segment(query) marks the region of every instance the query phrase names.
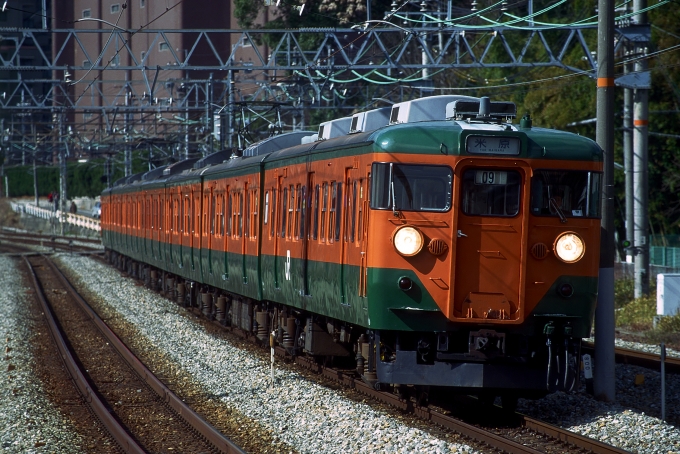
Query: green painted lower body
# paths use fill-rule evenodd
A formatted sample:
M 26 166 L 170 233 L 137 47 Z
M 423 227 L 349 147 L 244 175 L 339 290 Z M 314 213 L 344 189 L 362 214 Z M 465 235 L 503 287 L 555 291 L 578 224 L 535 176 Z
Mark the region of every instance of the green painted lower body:
M 413 271 L 407 270 L 368 268 L 367 273 L 367 297 L 359 296 L 360 267 L 332 263 L 301 260 L 262 254 L 260 262 L 255 256 L 215 251 L 207 251 L 148 240 L 138 239 L 110 232 L 104 232 L 105 245 L 136 260 L 148 263 L 162 270 L 233 293 L 257 300 L 273 301 L 356 325 L 378 330 L 424 332 L 442 332 L 475 329 L 477 324 L 451 322 L 442 312 Z M 589 337 L 597 298 L 597 277 L 562 276 L 555 281 L 532 313 L 527 315 L 522 325 L 503 325 L 500 331 L 515 334 L 542 335 L 546 325 L 551 322 L 569 326 L 574 337 Z M 566 298 L 558 294 L 557 287 L 565 283 L 571 284 L 575 291 L 573 296 Z M 413 283 L 412 289 L 405 292 L 398 288 L 398 282 L 401 277 L 409 277 Z

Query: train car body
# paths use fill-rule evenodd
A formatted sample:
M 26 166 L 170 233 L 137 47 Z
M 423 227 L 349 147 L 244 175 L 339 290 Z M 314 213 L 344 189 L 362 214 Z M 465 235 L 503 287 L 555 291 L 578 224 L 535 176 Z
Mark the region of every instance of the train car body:
M 266 339 L 273 329 L 278 342 L 294 354 L 351 358 L 365 381 L 385 384 L 452 387 L 465 391 L 511 392 L 524 395 L 571 388 L 577 379 L 580 338 L 589 336 L 596 302 L 599 252 L 602 150 L 590 139 L 568 133 L 533 127 L 526 117 L 517 126 L 501 120 L 512 116 L 510 105 L 465 97 L 441 96 L 408 102 L 322 125 L 315 141 L 291 137 L 254 145 L 239 157 L 160 178 L 159 174 L 137 182 L 125 181 L 102 193 L 103 242 L 120 264 L 129 259 L 142 264 L 139 272 L 165 289 L 167 281 L 178 301 L 201 308 L 206 315 Z

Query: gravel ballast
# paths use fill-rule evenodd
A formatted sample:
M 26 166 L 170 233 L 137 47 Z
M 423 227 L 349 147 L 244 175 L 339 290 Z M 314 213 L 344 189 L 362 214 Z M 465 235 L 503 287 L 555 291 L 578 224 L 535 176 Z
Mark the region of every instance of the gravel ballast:
M 411 426 L 386 412 L 345 397 L 339 392 L 308 380 L 300 373 L 281 368 L 275 369 L 275 382 L 272 387 L 269 362 L 230 341 L 207 333 L 204 327 L 174 303 L 138 285 L 131 279 L 121 277 L 110 268 L 86 257 L 62 255 L 60 259 L 89 291 L 100 296 L 102 302 L 135 327 L 138 333 L 146 338 L 150 349 L 158 349 L 186 372 L 205 395 L 213 396 L 223 405 L 254 421 L 293 450 L 302 453 L 388 452 L 393 453 L 468 453 L 478 452 L 471 447 L 434 436 L 418 427 Z
M 209 334 L 203 325 L 172 302 L 139 286 L 134 280 L 120 277 L 118 272 L 89 258 L 62 254 L 59 261 L 93 294 L 99 295 L 102 303 L 136 329 L 148 343 L 148 349 L 159 352 L 181 368 L 181 375 L 190 377 L 194 385 L 224 408 L 252 419 L 291 451 L 303 453 L 376 452 L 418 452 L 437 453 L 478 452 L 469 446 L 449 440 L 446 436 L 432 433 L 417 423 L 412 424 L 370 405 L 345 397 L 342 393 L 310 381 L 303 374 L 276 366 L 274 387 L 270 380 L 270 370 L 266 355 L 256 355 L 232 340 Z M 612 403 L 599 402 L 581 390 L 575 393 L 556 393 L 535 401 L 519 399 L 519 411 L 529 415 L 636 453 L 680 454 L 680 431 L 676 426 L 680 420 L 680 379 L 674 375 L 667 375 L 666 417 L 676 425 L 660 421 L 660 373 L 633 366 L 617 365 L 617 401 Z M 5 327 L 7 304 L 0 307 L 1 326 Z M 635 384 L 637 374 L 645 377 L 641 385 Z M 5 398 L 0 404 L 0 419 L 4 412 Z M 57 419 L 54 424 L 59 428 L 64 425 Z M 55 452 L 79 452 L 51 449 Z M 0 388 L 5 396 L 4 381 Z
M 56 453 L 73 454 L 87 452 L 81 446 L 82 440 L 66 415 L 61 414 L 47 398 L 45 389 L 36 372 L 34 353 L 35 321 L 41 314 L 30 314 L 31 298 L 21 280 L 16 261 L 6 256 L 0 256 L 0 318 L 0 339 L 3 345 L 4 355 L 0 371 L 0 453 Z

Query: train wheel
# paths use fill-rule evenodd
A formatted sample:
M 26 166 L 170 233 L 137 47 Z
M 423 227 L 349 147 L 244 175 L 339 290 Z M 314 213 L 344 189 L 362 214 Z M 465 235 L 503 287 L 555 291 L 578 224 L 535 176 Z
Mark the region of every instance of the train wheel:
M 429 394 L 430 390 L 429 386 L 417 386 L 416 389 L 416 402 L 418 406 L 425 407 L 429 406 Z
M 518 396 L 515 394 L 505 394 L 501 396 L 501 404 L 502 408 L 505 412 L 512 413 L 516 412 L 518 401 Z
M 485 393 L 483 393 L 476 396 L 479 402 L 481 407 L 489 407 L 493 406 L 496 398 L 496 396 L 491 394 Z

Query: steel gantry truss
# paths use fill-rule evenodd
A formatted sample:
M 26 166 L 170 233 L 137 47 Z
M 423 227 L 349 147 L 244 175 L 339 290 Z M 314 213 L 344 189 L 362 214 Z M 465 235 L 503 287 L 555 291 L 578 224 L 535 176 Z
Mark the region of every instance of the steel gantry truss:
M 478 27 L 439 24 L 409 28 L 382 20 L 368 21 L 360 28 L 313 28 L 290 30 L 193 30 L 62 29 L 56 30 L 0 29 L 2 52 L 0 56 L 0 107 L 14 116 L 4 124 L 4 140 L 26 143 L 27 123 L 35 125 L 31 130 L 50 129 L 51 141 L 60 141 L 68 132 L 56 129 L 57 119 L 77 132 L 82 145 L 110 151 L 144 141 L 185 141 L 183 152 L 198 151 L 206 154 L 218 146 L 238 145 L 231 140 L 237 130 L 246 141 L 249 123 L 265 116 L 271 130 L 304 127 L 304 108 L 356 108 L 356 94 L 362 92 L 364 101 L 378 98 L 393 102 L 401 100 L 404 87 L 432 88 L 432 75 L 449 70 L 463 70 L 556 67 L 568 72 L 582 72 L 594 78 L 596 62 L 592 51 L 597 34 L 596 25 L 578 25 L 516 28 L 508 26 Z M 616 49 L 641 35 L 648 38 L 650 27 L 628 27 L 617 30 Z M 97 38 L 103 45 L 94 52 L 88 43 Z M 218 128 L 225 132 L 217 145 L 214 138 Z M 45 50 L 46 37 L 52 41 L 52 52 Z

